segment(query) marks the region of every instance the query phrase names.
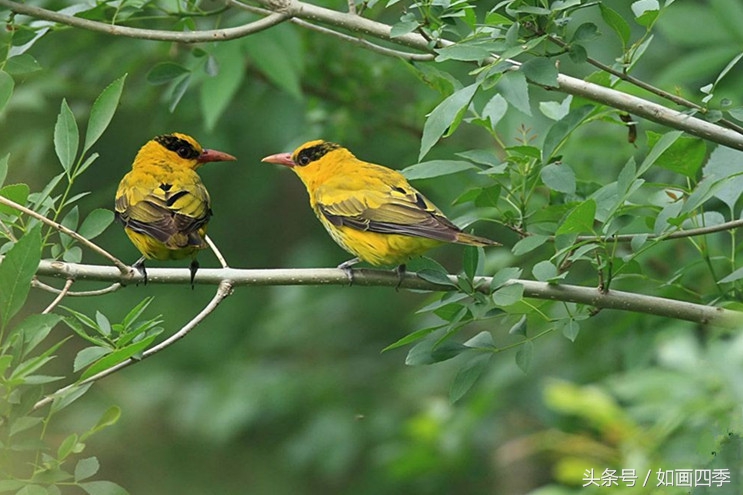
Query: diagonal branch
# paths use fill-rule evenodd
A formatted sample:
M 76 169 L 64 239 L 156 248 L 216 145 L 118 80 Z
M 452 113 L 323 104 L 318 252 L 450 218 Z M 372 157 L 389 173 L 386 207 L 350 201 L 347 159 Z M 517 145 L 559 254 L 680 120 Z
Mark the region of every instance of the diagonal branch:
M 218 305 L 228 296 L 232 293 L 232 283 L 226 280 L 222 280 L 219 284 L 217 291 L 211 301 L 190 321 L 177 332 L 162 342 L 144 351 L 140 358 L 130 358 L 81 381 L 62 388 L 40 400 L 34 405 L 33 409 L 36 410 L 50 403 L 58 396 L 75 388 L 97 381 L 122 369 L 137 363 L 165 349 L 184 337 L 189 333 L 211 313 L 215 310 Z
M 580 303 L 603 309 L 615 309 L 650 314 L 658 316 L 733 328 L 743 328 L 743 313 L 716 307 L 657 297 L 612 290 L 602 293 L 598 288 L 556 284 L 526 280 L 511 280 L 509 284 L 521 284 L 524 288 L 524 295 L 530 298 Z M 345 270 L 334 268 L 306 269 L 216 269 L 202 268 L 196 273 L 194 283 L 218 285 L 228 279 L 233 286 L 339 285 L 348 286 L 348 278 Z M 354 286 L 386 286 L 428 291 L 456 291 L 457 276 L 447 275 L 451 284 L 441 285 L 419 278 L 416 273 L 406 273 L 400 281 L 397 271 L 354 269 Z M 42 260 L 36 275 L 113 282 L 131 281 L 111 267 Z M 148 284 L 190 284 L 190 273 L 188 269 L 166 268 L 148 268 Z M 491 277 L 479 277 L 474 281 L 478 291 L 489 294 Z

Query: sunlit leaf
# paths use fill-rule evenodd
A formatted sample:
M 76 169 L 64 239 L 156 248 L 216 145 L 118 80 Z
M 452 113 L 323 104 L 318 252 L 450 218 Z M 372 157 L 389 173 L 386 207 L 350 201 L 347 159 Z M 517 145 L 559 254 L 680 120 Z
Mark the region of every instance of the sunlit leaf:
M 56 153 L 65 172 L 69 175 L 72 167 L 75 161 L 79 144 L 79 133 L 76 121 L 74 116 L 65 99 L 63 99 L 61 106 L 60 112 L 57 118 L 54 134 L 54 144 Z
M 98 140 L 110 123 L 112 119 L 120 100 L 126 76 L 125 74 L 106 87 L 96 99 L 91 109 L 87 127 L 84 148 L 84 152 L 88 150 Z
M 414 180 L 432 178 L 457 173 L 468 170 L 480 170 L 470 162 L 458 160 L 432 160 L 430 161 L 422 162 L 408 167 L 401 171 L 409 180 Z
M 98 208 L 90 212 L 80 226 L 78 233 L 87 239 L 93 239 L 102 233 L 114 220 L 114 215 L 112 211 L 106 209 Z
M 421 146 L 419 156 L 420 161 L 446 132 L 452 132 L 459 122 L 478 88 L 480 84 L 476 83 L 458 90 L 441 102 L 429 115 L 425 123 L 421 140 Z
M 5 327 L 11 318 L 15 315 L 25 302 L 31 286 L 31 281 L 38 267 L 41 256 L 41 238 L 40 227 L 38 225 L 18 240 L 15 244 L 7 253 L 0 264 L 0 316 L 0 328 Z

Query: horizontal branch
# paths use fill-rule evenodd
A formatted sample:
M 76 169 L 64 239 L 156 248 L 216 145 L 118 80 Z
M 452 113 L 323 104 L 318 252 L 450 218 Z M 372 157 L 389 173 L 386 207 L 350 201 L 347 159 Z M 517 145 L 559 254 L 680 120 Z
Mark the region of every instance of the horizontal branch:
M 595 288 L 556 284 L 525 280 L 511 280 L 511 284 L 523 285 L 525 296 L 530 298 L 571 302 L 589 305 L 602 309 L 615 309 L 732 328 L 743 328 L 743 313 L 720 308 L 663 298 L 613 290 L 603 293 Z M 195 284 L 217 285 L 228 279 L 233 286 L 339 285 L 349 285 L 346 271 L 335 268 L 303 269 L 216 269 L 202 268 L 196 273 Z M 83 280 L 128 283 L 143 283 L 142 276 L 134 271 L 124 276 L 115 268 L 105 266 L 76 264 L 59 261 L 42 260 L 36 275 Z M 354 269 L 354 286 L 386 286 L 428 291 L 454 291 L 454 286 L 436 284 L 419 278 L 415 273 L 406 273 L 400 282 L 396 271 L 362 269 Z M 148 284 L 190 284 L 190 273 L 188 269 L 172 268 L 148 268 Z M 491 279 L 487 277 L 479 277 L 475 282 L 481 292 L 488 293 Z M 448 275 L 453 285 L 458 281 L 454 275 Z

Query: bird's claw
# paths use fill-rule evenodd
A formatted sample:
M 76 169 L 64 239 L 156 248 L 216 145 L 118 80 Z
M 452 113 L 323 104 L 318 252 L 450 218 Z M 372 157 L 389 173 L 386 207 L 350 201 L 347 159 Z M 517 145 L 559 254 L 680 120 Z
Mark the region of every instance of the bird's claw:
M 349 286 L 352 286 L 354 282 L 354 276 L 352 266 L 360 262 L 360 258 L 354 258 L 342 263 L 337 266 L 337 268 L 343 270 L 346 276 L 349 281 Z
M 138 260 L 131 267 L 135 269 L 142 275 L 143 279 L 143 285 L 147 285 L 148 281 L 148 277 L 147 272 L 145 266 L 145 258 L 143 257 Z

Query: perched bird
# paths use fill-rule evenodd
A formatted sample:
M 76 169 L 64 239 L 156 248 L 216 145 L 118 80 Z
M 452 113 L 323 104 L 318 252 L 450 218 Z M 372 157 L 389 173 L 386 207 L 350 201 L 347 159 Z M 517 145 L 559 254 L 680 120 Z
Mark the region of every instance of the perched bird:
M 125 175 L 119 184 L 115 199 L 115 218 L 124 225 L 124 229 L 130 240 L 143 255 L 133 266 L 141 271 L 147 284 L 147 275 L 144 265 L 145 259 L 166 260 L 175 260 L 192 257 L 190 268 L 192 284 L 199 265 L 195 258 L 198 251 L 207 247 L 205 240 L 207 224 L 212 214 L 209 194 L 195 170 L 204 163 L 218 161 L 232 161 L 236 158 L 226 153 L 202 148 L 196 140 L 186 134 L 174 133 L 155 137 L 146 143 L 136 155 L 131 171 Z
M 292 153 L 277 154 L 265 157 L 261 161 L 284 165 L 291 168 L 303 182 L 309 194 L 311 207 L 332 238 L 342 247 L 357 257 L 343 263 L 338 267 L 348 271 L 351 279 L 349 268 L 360 260 L 375 265 L 398 265 L 398 272 L 404 271 L 407 260 L 443 243 L 454 243 L 477 246 L 496 246 L 501 244 L 489 239 L 465 233 L 448 219 L 437 207 L 411 185 L 401 173 L 383 166 L 359 160 L 347 149 L 337 144 L 320 140 L 304 143 Z

